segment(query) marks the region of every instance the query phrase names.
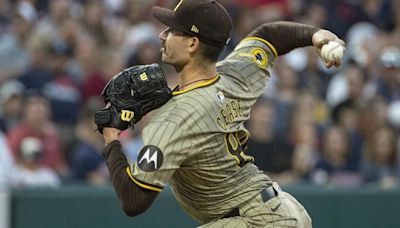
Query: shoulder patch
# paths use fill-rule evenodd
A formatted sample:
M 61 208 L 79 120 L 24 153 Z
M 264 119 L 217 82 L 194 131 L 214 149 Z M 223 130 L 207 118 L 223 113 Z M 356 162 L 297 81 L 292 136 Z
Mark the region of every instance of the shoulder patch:
M 143 171 L 148 172 L 152 172 L 158 170 L 161 166 L 163 162 L 163 154 L 161 150 L 157 147 L 153 145 L 145 145 L 140 151 L 138 155 L 137 162 L 137 166 Z
M 260 68 L 264 68 L 267 65 L 268 61 L 268 57 L 266 51 L 261 48 L 255 48 L 251 51 L 252 57 L 253 55 L 253 60 Z

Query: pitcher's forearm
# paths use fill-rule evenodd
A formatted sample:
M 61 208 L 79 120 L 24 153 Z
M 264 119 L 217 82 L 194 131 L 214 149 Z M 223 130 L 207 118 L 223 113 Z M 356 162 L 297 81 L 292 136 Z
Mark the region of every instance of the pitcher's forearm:
M 316 27 L 308 25 L 298 23 L 294 22 L 283 21 L 279 22 L 266 23 L 258 27 L 254 30 L 247 36 L 252 37 L 259 37 L 264 39 L 271 43 L 275 48 L 278 54 L 279 55 L 283 55 L 289 52 L 294 49 L 301 47 L 309 46 L 313 45 L 312 38 L 315 32 L 319 31 L 321 29 Z

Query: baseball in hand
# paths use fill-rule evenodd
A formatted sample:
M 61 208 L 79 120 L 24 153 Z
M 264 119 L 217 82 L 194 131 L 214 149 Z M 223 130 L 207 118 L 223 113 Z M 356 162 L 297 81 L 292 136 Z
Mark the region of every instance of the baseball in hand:
M 335 41 L 329 41 L 328 43 L 322 46 L 321 51 L 321 56 L 323 60 L 327 63 L 332 63 L 335 65 L 340 65 L 343 55 L 345 48 L 339 43 Z

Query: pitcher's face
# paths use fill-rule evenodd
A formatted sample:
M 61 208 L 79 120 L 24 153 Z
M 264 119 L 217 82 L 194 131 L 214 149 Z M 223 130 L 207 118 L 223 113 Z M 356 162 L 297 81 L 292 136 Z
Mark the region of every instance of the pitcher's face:
M 171 28 L 167 28 L 158 35 L 162 42 L 161 45 L 161 56 L 164 63 L 170 64 L 174 66 L 180 66 L 184 65 L 189 61 L 190 55 L 187 49 L 187 40 L 189 36 L 181 32 L 175 30 Z

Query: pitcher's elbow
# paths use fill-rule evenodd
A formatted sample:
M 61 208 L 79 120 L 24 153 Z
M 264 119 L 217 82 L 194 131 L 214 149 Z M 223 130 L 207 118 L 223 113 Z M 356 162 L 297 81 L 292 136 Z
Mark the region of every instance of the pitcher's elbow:
M 123 209 L 126 215 L 130 217 L 134 217 L 143 213 L 147 210 L 147 208 L 141 207 L 137 207 L 129 205 L 124 205 Z

